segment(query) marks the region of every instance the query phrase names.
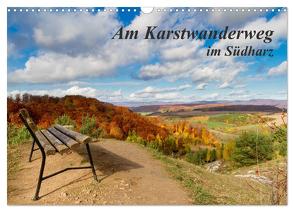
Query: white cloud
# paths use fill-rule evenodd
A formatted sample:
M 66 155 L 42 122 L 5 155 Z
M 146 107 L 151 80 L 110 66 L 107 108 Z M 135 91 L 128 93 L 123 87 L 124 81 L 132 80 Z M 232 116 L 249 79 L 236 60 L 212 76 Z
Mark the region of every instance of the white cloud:
M 185 59 L 187 60 L 177 61 L 169 61 L 161 63 L 151 64 L 143 66 L 140 70 L 139 77 L 141 79 L 147 80 L 152 79 L 157 79 L 165 77 L 170 79 L 173 77 L 179 78 L 183 75 L 187 74 L 194 65 L 192 65 L 196 62 L 191 59 Z
M 191 41 L 183 40 L 169 40 L 167 41 L 162 43 L 162 44 L 159 51 L 162 58 L 162 59 L 167 60 L 182 60 L 188 58 L 189 58 L 195 54 L 198 49 L 204 45 L 204 41 L 195 40 Z
M 241 89 L 245 88 L 247 85 L 245 84 L 238 84 L 234 86 L 234 88 Z
M 60 86 L 72 86 L 76 85 L 81 86 L 89 85 L 102 86 L 136 86 L 141 85 L 141 82 L 137 81 L 122 81 L 104 82 L 94 82 L 80 81 L 76 80 L 78 81 L 70 81 L 66 83 L 55 84 L 53 85 Z
M 191 57 L 184 60 L 176 61 L 173 60 L 163 61 L 160 63 L 145 65 L 140 69 L 139 78 L 146 80 L 163 78 L 169 80 L 174 81 L 181 78 L 186 79 L 190 79 L 196 83 L 200 83 L 214 81 L 218 82 L 222 84 L 229 84 L 237 77 L 239 73 L 245 70 L 247 66 L 247 64 L 240 62 L 235 61 L 231 58 L 226 58 L 226 60 L 223 58 L 211 58 L 203 56 L 203 52 L 199 52 Z
M 280 75 L 287 73 L 288 66 L 287 61 L 283 61 L 282 63 L 275 67 L 272 67 L 268 72 L 268 74 L 269 76 Z
M 144 103 L 151 102 L 161 101 L 165 102 L 167 101 L 170 102 L 190 102 L 194 101 L 199 100 L 195 95 L 185 95 L 180 92 L 168 92 L 164 93 L 144 93 L 138 94 L 133 93 L 129 95 L 129 96 L 125 98 L 126 101 L 135 102 L 146 102 Z
M 177 87 L 170 87 L 160 88 L 149 86 L 144 88 L 144 89 L 131 93 L 127 99 L 129 101 L 143 101 L 147 102 L 154 101 L 169 101 L 173 102 L 182 101 L 192 101 L 191 96 L 186 96 L 181 93 L 181 91 L 183 91 L 187 89 L 192 87 L 192 86 L 188 84 L 184 84 Z
M 230 88 L 230 84 L 227 82 L 225 82 L 218 87 L 222 89 L 226 88 Z
M 238 74 L 246 68 L 246 64 L 241 62 L 237 62 L 232 58 L 217 57 L 212 58 L 205 55 L 205 51 L 206 51 L 203 47 L 205 41 L 187 41 L 170 45 L 170 43 L 166 43 L 162 44 L 162 48 L 158 49 L 159 53 L 161 56 L 161 63 L 148 64 L 142 67 L 141 68 L 138 77 L 141 79 L 147 80 L 163 78 L 172 81 L 183 78 L 184 79 L 190 79 L 196 83 L 200 83 L 212 81 L 216 81 L 222 83 L 230 83 Z M 185 53 L 184 49 L 186 49 L 188 53 Z
M 142 90 L 132 93 L 127 96 L 124 95 L 121 89 L 117 90 L 102 90 L 91 87 L 81 87 L 76 85 L 63 89 L 59 88 L 53 89 L 27 90 L 14 90 L 8 92 L 8 96 L 15 97 L 16 94 L 20 94 L 22 95 L 26 93 L 34 95 L 46 95 L 58 97 L 63 97 L 67 95 L 80 95 L 88 97 L 96 98 L 101 101 L 110 102 L 133 102 L 142 101 L 146 102 L 155 101 L 185 102 L 189 102 L 196 98 L 192 95 L 184 95 L 180 92 L 192 87 L 188 84 L 184 84 L 177 87 L 155 88 L 157 87 L 147 87 Z
M 250 8 L 244 8 L 245 10 L 245 12 L 235 11 L 237 9 L 242 10 L 239 8 L 233 8 L 233 11 L 229 11 L 229 9 L 226 10 L 228 11 L 217 11 L 218 8 L 215 8 L 215 12 L 213 12 L 209 13 L 209 22 L 220 27 L 228 26 L 233 27 L 239 27 L 250 21 L 252 21 L 256 19 L 258 17 L 264 15 L 265 12 L 259 12 L 261 11 L 255 12 L 251 7 L 249 12 L 248 9 Z
M 148 59 L 153 46 L 146 40 L 111 40 L 112 31 L 119 28 L 120 24 L 117 20 L 114 13 L 105 13 L 101 12 L 94 15 L 86 13 L 53 13 L 41 16 L 39 21 L 34 28 L 34 38 L 41 49 L 38 56 L 30 57 L 26 63 L 24 68 L 16 70 L 8 75 L 9 82 L 22 83 L 22 82 L 33 83 L 41 83 L 65 81 L 72 81 L 84 77 L 95 77 L 108 76 L 114 73 L 119 67 Z
M 43 89 L 37 90 L 25 90 L 19 91 L 21 90 L 15 90 L 8 92 L 8 96 L 13 96 L 13 97 L 17 94 L 21 94 L 22 96 L 25 92 L 26 93 L 34 95 L 46 95 L 58 97 L 63 97 L 67 95 L 80 95 L 88 97 L 96 98 L 103 101 L 118 101 L 122 99 L 123 95 L 121 90 L 114 91 L 98 90 L 94 88 L 90 87 L 85 87 L 73 86 L 67 89 L 59 89 L 61 88 L 55 89 L 46 90 L 48 89 L 41 90 Z
M 219 96 L 220 97 L 219 93 L 213 93 L 209 94 L 203 97 L 202 100 L 210 101 L 217 100 L 218 100 Z
M 110 40 L 111 36 L 121 25 L 117 19 L 115 13 L 105 13 L 101 12 L 96 14 L 82 13 L 46 13 L 40 16 L 33 28 L 35 42 L 40 46 L 41 50 L 37 56 L 29 58 L 24 68 L 16 70 L 8 74 L 8 81 L 18 83 L 41 83 L 71 81 L 88 77 L 100 77 L 112 75 L 123 66 L 141 62 L 146 65 L 141 67 L 137 78 L 145 80 L 162 78 L 171 81 L 182 79 L 188 79 L 197 84 L 215 82 L 221 88 L 229 87 L 238 75 L 247 68 L 247 63 L 237 61 L 233 58 L 217 57 L 205 57 L 204 41 L 174 41 L 132 40 Z M 158 13 L 154 12 L 149 14 L 142 14 L 134 19 L 127 29 L 138 29 L 140 33 L 146 31 L 146 25 L 158 25 L 162 29 L 180 29 L 184 27 L 188 29 L 205 29 L 208 25 L 210 13 L 172 13 L 166 12 Z M 287 36 L 287 16 L 284 12 L 269 20 L 262 18 L 252 21 L 250 15 L 242 17 L 246 23 L 244 29 L 271 29 L 275 30 L 273 39 L 278 40 Z M 229 43 L 221 41 L 215 43 L 214 47 L 221 47 Z M 149 64 L 148 60 L 158 57 L 160 62 Z M 211 17 L 217 20 L 224 17 Z M 228 42 L 234 44 L 234 40 Z M 245 44 L 245 41 L 240 41 Z
M 113 73 L 109 70 L 112 70 L 116 64 L 91 56 L 77 56 L 75 57 L 63 54 L 51 52 L 40 55 L 36 57 L 31 57 L 26 63 L 24 69 L 19 69 L 12 72 L 8 74 L 8 80 L 11 82 L 22 82 L 39 83 L 54 82 L 72 80 L 85 76 L 104 76 Z
M 164 96 L 166 97 L 170 95 L 171 96 L 175 96 L 180 91 L 182 91 L 191 87 L 191 85 L 187 84 L 176 87 L 160 88 L 158 88 L 150 86 L 147 87 L 142 90 L 132 93 L 130 95 L 131 98 L 151 98 L 153 97 L 158 98 L 156 97 L 160 98 Z
M 116 103 L 127 102 L 133 102 L 142 101 L 147 102 L 156 101 L 160 101 L 179 102 L 183 101 L 189 102 L 196 97 L 192 95 L 185 96 L 180 92 L 192 86 L 186 84 L 178 87 L 168 88 L 161 88 L 147 87 L 140 91 L 131 94 L 127 96 L 124 95 L 121 89 L 113 91 L 114 90 L 104 90 L 106 89 L 101 90 L 91 87 L 86 87 L 74 86 L 67 88 L 63 89 L 59 88 L 53 89 L 28 90 L 15 90 L 9 91 L 7 95 L 14 97 L 18 94 L 22 95 L 26 93 L 33 95 L 46 95 L 58 97 L 63 97 L 67 95 L 80 95 L 88 97 L 96 98 L 99 100 L 103 101 Z
M 199 90 L 203 90 L 207 87 L 208 83 L 201 83 L 197 85 L 196 89 Z
M 96 14 L 84 13 L 85 12 L 77 13 L 70 12 L 72 13 L 46 13 L 38 15 L 38 20 L 33 30 L 33 36 L 36 42 L 39 46 L 49 50 L 52 50 L 64 53 L 75 53 L 80 54 L 81 52 L 90 53 L 89 51 L 93 51 L 93 45 L 98 48 L 111 38 L 111 33 L 121 25 L 117 19 L 115 13 L 107 12 L 100 12 Z
M 174 101 L 180 98 L 182 98 L 180 94 L 181 93 L 175 92 L 171 92 L 167 93 L 158 93 L 154 95 L 153 99 L 158 101 L 159 100 L 163 101 L 165 100 Z
M 125 41 L 115 41 L 107 43 L 95 54 L 88 54 L 74 55 L 52 52 L 41 53 L 41 54 L 35 57 L 30 57 L 26 63 L 24 68 L 16 70 L 8 74 L 8 81 L 18 83 L 24 82 L 33 83 L 41 83 L 65 81 L 70 81 L 84 77 L 99 77 L 112 75 L 116 70 L 118 68 L 127 64 L 134 63 L 148 58 L 151 47 L 146 44 L 147 40 L 138 41 L 135 46 L 135 41 L 123 40 Z
M 245 90 L 233 90 L 235 91 L 231 91 L 229 94 L 229 96 L 237 96 L 244 95 L 249 93 L 249 91 Z
M 9 57 L 17 55 L 16 48 L 15 44 L 11 42 L 8 41 L 7 46 L 7 56 Z
M 268 20 L 264 17 L 261 17 L 254 20 L 245 24 L 244 26 L 237 29 L 235 30 L 239 30 L 243 31 L 246 30 L 259 31 L 264 30 L 265 32 L 270 30 L 274 31 L 272 35 L 270 36 L 269 34 L 269 38 L 273 40 L 269 43 L 264 43 L 264 39 L 259 40 L 255 37 L 252 39 L 245 39 L 245 38 L 241 36 L 240 39 L 234 39 L 232 40 L 228 39 L 224 40 L 220 40 L 220 41 L 215 43 L 212 47 L 213 48 L 225 50 L 226 46 L 238 46 L 243 47 L 248 46 L 252 46 L 256 48 L 260 47 L 264 47 L 271 48 L 278 47 L 280 44 L 282 39 L 286 39 L 287 37 L 287 28 L 288 30 L 287 21 L 287 13 L 281 13 Z M 266 34 L 263 35 L 266 37 Z
M 37 19 L 30 19 L 28 26 L 33 33 L 34 40 L 41 49 L 37 56 L 29 58 L 24 68 L 16 70 L 8 75 L 9 82 L 22 83 L 22 82 L 33 83 L 39 83 L 75 80 L 82 77 L 98 77 L 112 74 L 117 71 L 120 67 L 138 62 L 146 61 L 158 53 L 158 49 L 162 49 L 161 57 L 168 59 L 184 59 L 189 57 L 200 47 L 197 45 L 199 41 L 186 42 L 158 41 L 150 41 L 142 39 L 136 40 L 110 40 L 113 34 L 123 24 L 119 22 L 115 13 L 108 13 L 100 12 L 96 14 L 84 13 L 46 13 L 40 14 Z M 205 14 L 193 13 L 188 14 L 163 12 L 159 13 L 154 12 L 147 14 L 140 13 L 126 29 L 136 29 L 143 33 L 146 29 L 147 25 L 153 25 L 158 26 L 162 29 L 175 28 L 180 29 L 184 27 L 190 28 L 201 27 L 203 28 L 202 19 Z M 71 61 L 75 64 L 80 61 L 80 65 L 71 66 Z M 91 67 L 87 67 L 89 60 Z
M 150 64 L 145 65 L 140 69 L 139 78 L 146 80 L 163 78 L 169 80 L 174 81 L 178 79 L 190 79 L 196 83 L 200 83 L 215 82 L 219 83 L 219 88 L 231 88 L 234 81 L 239 74 L 241 72 L 246 70 L 249 64 L 232 57 L 218 56 L 220 57 L 207 57 L 205 53 L 206 50 L 203 47 L 203 43 L 194 44 L 195 48 L 185 48 L 186 43 L 182 43 L 181 46 L 174 45 L 176 46 L 162 45 L 165 47 L 158 50 L 162 60 L 160 63 Z M 250 40 L 241 39 L 237 40 L 221 40 L 215 43 L 212 48 L 224 49 L 229 45 L 236 45 L 240 46 L 251 45 L 258 47 L 262 46 L 273 47 L 279 45 L 281 39 L 285 39 L 287 35 L 287 13 L 281 13 L 269 20 L 265 18 L 258 18 L 254 20 L 250 17 L 246 18 L 247 17 L 242 17 L 248 21 L 240 30 L 273 30 L 274 32 L 272 38 L 273 40 L 270 44 L 266 44 L 261 40 L 254 39 Z M 248 20 L 252 20 L 249 23 Z

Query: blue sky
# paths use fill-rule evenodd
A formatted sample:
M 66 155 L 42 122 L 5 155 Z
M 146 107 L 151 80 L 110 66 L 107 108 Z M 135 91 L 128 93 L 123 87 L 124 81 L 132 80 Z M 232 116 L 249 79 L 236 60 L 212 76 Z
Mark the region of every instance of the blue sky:
M 274 13 L 270 10 L 256 11 L 252 9 L 244 11 L 217 11 L 198 11 L 194 12 L 193 8 L 184 8 L 185 12 L 179 11 L 160 10 L 154 9 L 152 13 L 145 14 L 138 8 L 108 8 L 86 8 L 81 13 L 79 8 L 51 8 L 39 8 L 30 8 L 27 13 L 23 7 L 15 12 L 13 7 L 8 14 L 8 96 L 26 92 L 39 95 L 48 94 L 54 96 L 60 96 L 76 94 L 94 97 L 103 101 L 112 102 L 189 102 L 207 100 L 287 99 L 287 12 L 279 11 L 276 7 Z M 166 30 L 187 29 L 194 30 L 213 29 L 220 30 L 227 26 L 231 29 L 268 30 L 274 30 L 271 43 L 264 43 L 260 40 L 171 40 L 146 40 L 142 39 L 147 26 L 154 26 Z M 250 45 L 257 49 L 273 49 L 274 57 L 224 57 L 206 57 L 206 50 L 208 46 L 219 48 L 224 52 L 227 45 L 237 45 L 243 47 Z M 111 38 L 122 25 L 126 29 L 139 30 L 139 40 L 112 40 Z

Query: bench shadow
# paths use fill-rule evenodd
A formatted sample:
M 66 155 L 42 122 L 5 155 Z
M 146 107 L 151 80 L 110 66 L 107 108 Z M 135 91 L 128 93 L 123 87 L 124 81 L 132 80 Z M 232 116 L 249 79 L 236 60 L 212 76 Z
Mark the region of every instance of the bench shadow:
M 127 159 L 114 153 L 109 151 L 98 144 L 90 144 L 90 148 L 93 161 L 98 179 L 101 181 L 115 173 L 121 171 L 125 171 L 133 169 L 142 168 L 143 166 L 137 163 Z M 51 191 L 46 193 L 47 194 L 40 195 L 41 198 L 49 195 L 63 188 L 78 182 L 84 181 L 94 177 L 89 169 L 89 173 L 81 176 Z M 88 154 L 86 150 L 86 146 L 82 145 L 79 149 L 74 152 L 82 156 L 84 159 L 82 162 L 81 166 L 87 166 L 89 162 Z
M 94 164 L 96 171 L 101 172 L 102 172 L 104 176 L 108 176 L 116 172 L 123 171 L 125 171 L 133 169 L 142 168 L 143 166 L 137 163 L 125 158 L 110 151 L 102 147 L 97 144 L 90 144 L 90 149 Z M 77 153 L 84 157 L 85 161 L 83 162 L 88 163 L 89 159 L 88 158 L 88 154 L 85 147 L 82 146 L 81 148 L 77 150 Z

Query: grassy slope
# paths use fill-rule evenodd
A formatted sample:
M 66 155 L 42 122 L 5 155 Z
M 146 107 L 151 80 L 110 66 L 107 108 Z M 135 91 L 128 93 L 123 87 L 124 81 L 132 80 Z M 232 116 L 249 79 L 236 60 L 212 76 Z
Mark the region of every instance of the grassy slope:
M 150 148 L 148 149 L 153 153 L 154 157 L 162 161 L 165 165 L 167 169 L 176 180 L 180 181 L 190 194 L 195 204 L 200 204 L 208 205 L 215 204 L 226 205 L 233 204 L 237 205 L 262 204 L 270 204 L 270 187 L 257 182 L 246 179 L 238 178 L 233 175 L 220 174 L 216 173 L 212 173 L 201 167 L 192 164 L 183 160 L 175 159 L 164 155 Z
M 251 170 L 255 170 L 259 169 L 260 173 L 264 176 L 266 176 L 270 178 L 272 178 L 272 174 L 277 168 L 277 167 L 281 168 L 285 168 L 287 171 L 287 159 L 284 157 L 279 156 L 279 158 L 272 160 L 259 164 L 259 168 L 257 165 L 253 165 L 248 167 L 242 167 L 231 171 L 232 174 L 244 174 L 249 173 L 247 172 Z

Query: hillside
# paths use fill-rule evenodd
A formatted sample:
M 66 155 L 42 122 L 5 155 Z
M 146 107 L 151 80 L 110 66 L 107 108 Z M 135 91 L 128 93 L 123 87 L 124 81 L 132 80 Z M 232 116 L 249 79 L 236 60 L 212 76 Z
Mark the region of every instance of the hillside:
M 66 96 L 62 98 L 45 96 L 34 96 L 26 94 L 16 99 L 8 98 L 8 110 L 7 119 L 9 123 L 20 124 L 22 123 L 18 116 L 18 111 L 22 108 L 26 108 L 29 112 L 37 125 L 43 128 L 47 127 L 54 123 L 55 119 L 64 114 L 69 115 L 76 123 L 78 129 L 81 126 L 82 118 L 87 115 L 91 117 L 94 116 L 98 127 L 104 130 L 106 134 L 119 139 L 125 139 L 130 131 L 135 131 L 138 135 L 147 140 L 152 139 L 157 135 L 163 137 L 167 137 L 167 131 L 166 129 L 156 125 L 157 122 L 148 117 L 144 117 L 131 111 L 125 107 L 115 106 L 111 104 L 100 101 L 94 98 L 88 98 L 81 96 Z

